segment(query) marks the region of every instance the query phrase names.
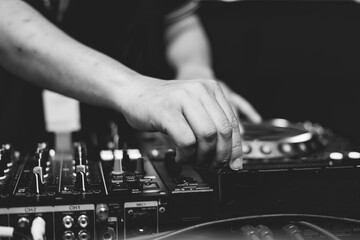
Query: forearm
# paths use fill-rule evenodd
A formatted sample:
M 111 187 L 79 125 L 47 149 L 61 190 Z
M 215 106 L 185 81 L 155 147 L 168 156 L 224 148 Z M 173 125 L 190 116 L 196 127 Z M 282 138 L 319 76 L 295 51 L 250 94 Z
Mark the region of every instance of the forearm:
M 138 74 L 110 58 L 81 44 L 68 36 L 45 19 L 37 12 L 25 3 L 17 0 L 0 0 L 0 64 L 6 69 L 25 80 L 29 81 L 37 85 L 89 103 L 114 108 L 118 108 L 119 98 L 122 94 L 123 87 L 134 78 L 138 77 Z
M 193 14 L 179 21 L 168 26 L 166 33 L 167 50 L 166 52 L 168 60 L 176 72 L 178 77 L 187 78 L 208 78 L 213 79 L 214 75 L 212 68 L 210 45 L 205 32 L 197 15 Z

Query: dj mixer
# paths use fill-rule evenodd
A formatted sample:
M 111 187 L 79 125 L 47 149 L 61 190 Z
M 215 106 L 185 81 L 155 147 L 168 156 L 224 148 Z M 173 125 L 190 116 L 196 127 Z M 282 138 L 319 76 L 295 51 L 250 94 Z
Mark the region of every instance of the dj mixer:
M 259 124 L 244 124 L 243 142 L 244 160 L 243 169 L 238 171 L 225 167 L 216 171 L 211 171 L 205 166 L 196 165 L 192 163 L 180 164 L 175 161 L 176 149 L 166 135 L 160 133 L 134 132 L 136 147 L 119 144 L 119 137 L 121 130 L 112 131 L 109 142 L 102 145 L 107 147 L 95 147 L 86 141 L 75 141 L 70 152 L 58 152 L 48 143 L 39 143 L 33 151 L 20 151 L 10 143 L 3 143 L 0 152 L 0 239 L 62 239 L 67 240 L 108 239 L 129 239 L 144 236 L 154 237 L 161 233 L 217 220 L 224 220 L 236 217 L 276 214 L 313 214 L 351 218 L 356 219 L 360 218 L 359 204 L 360 200 L 360 150 L 350 142 L 318 124 L 309 122 L 293 123 L 279 118 Z

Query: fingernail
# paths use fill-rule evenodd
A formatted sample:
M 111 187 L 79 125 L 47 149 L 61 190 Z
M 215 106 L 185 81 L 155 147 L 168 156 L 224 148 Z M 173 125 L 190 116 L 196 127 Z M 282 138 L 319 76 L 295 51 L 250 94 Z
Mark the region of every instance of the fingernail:
M 231 166 L 232 169 L 235 170 L 239 170 L 243 168 L 243 160 L 242 158 L 238 158 L 234 160 Z

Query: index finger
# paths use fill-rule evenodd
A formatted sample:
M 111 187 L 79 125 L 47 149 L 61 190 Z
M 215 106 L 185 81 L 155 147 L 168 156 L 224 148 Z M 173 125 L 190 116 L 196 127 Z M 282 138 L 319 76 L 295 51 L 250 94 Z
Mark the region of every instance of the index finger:
M 220 106 L 221 106 L 229 120 L 232 126 L 232 146 L 231 155 L 229 163 L 230 168 L 234 170 L 238 170 L 242 169 L 243 165 L 242 139 L 241 137 L 240 128 L 240 124 L 238 119 L 234 113 L 232 108 L 229 102 L 226 98 L 220 86 L 218 84 L 218 88 L 215 92 L 215 96 Z

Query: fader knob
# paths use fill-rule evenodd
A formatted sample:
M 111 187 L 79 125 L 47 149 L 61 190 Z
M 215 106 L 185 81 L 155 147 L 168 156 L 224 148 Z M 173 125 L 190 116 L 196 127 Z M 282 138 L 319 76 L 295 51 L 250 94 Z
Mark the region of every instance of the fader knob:
M 77 190 L 81 192 L 85 192 L 86 190 L 86 177 L 84 172 L 78 172 L 77 174 L 76 172 L 75 188 Z
M 127 150 L 125 148 L 123 151 L 122 165 L 125 170 L 129 170 L 131 167 L 131 160 Z
M 86 178 L 85 166 L 83 165 L 77 165 L 76 168 L 76 174 L 75 185 L 75 189 L 81 192 L 85 192 L 86 190 L 87 181 Z
M 173 176 L 177 176 L 182 170 L 182 165 L 179 163 L 178 163 L 175 161 L 176 155 L 175 151 L 171 150 L 170 150 L 165 153 L 165 167 L 170 175 Z
M 144 163 L 144 159 L 142 158 L 138 158 L 136 161 L 136 168 L 135 173 L 139 175 L 145 175 Z
M 49 170 L 50 163 L 49 158 L 49 154 L 47 150 L 48 149 L 39 149 L 36 154 L 38 167 L 39 165 L 42 169 L 42 172 L 45 177 L 46 174 Z
M 113 171 L 110 173 L 113 175 L 122 175 L 124 173 L 122 163 L 122 158 L 116 156 L 116 154 L 114 154 L 114 158 Z
M 43 170 L 41 166 L 37 166 L 33 168 L 33 173 L 38 175 L 40 179 L 41 184 L 45 183 L 44 182 L 44 174 Z
M 39 166 L 37 166 L 33 168 L 33 170 L 34 180 L 32 185 L 33 191 L 37 193 L 37 194 L 41 194 L 43 191 L 43 182 L 44 184 L 43 172 L 42 168 Z

